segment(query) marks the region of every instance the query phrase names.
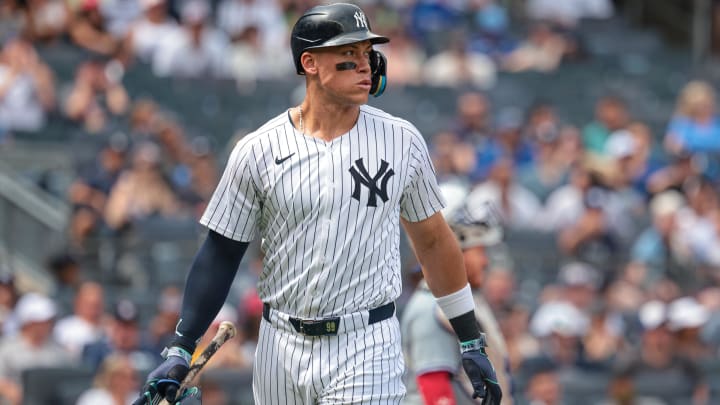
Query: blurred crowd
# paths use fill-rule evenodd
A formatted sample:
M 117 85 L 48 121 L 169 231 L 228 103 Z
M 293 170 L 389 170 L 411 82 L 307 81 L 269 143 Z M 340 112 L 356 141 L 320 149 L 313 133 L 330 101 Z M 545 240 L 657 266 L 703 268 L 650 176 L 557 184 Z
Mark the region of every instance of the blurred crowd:
M 438 177 L 451 209 L 480 207 L 489 201 L 499 208 L 508 232 L 508 243 L 493 248 L 483 288 L 487 300 L 498 317 L 510 351 L 509 366 L 517 380 L 515 395 L 535 404 L 560 405 L 573 377 L 593 373 L 597 381 L 608 380 L 605 404 L 672 404 L 674 394 L 687 404 L 712 404 L 708 370 L 720 363 L 720 127 L 714 86 L 698 79 L 677 90 L 676 108 L 660 132 L 633 114 L 623 98 L 611 93 L 597 98 L 593 120 L 577 127 L 563 121 L 554 104 L 539 100 L 527 107 L 493 105 L 483 92 L 496 82 L 498 72 L 536 71 L 550 73 L 561 64 L 587 58 L 575 29 L 586 20 L 612 17 L 612 2 L 603 0 L 525 0 L 522 21 L 516 21 L 506 2 L 487 0 L 366 0 L 361 2 L 378 32 L 393 38 L 383 49 L 389 60 L 389 81 L 393 86 L 414 85 L 449 86 L 458 88 L 456 115 L 447 129 L 427 136 Z M 94 162 L 78 162 L 77 174 L 64 195 L 72 206 L 67 252 L 48 259 L 47 268 L 59 286 L 51 296 L 18 290 L 12 273 L 0 273 L 0 404 L 19 404 L 23 395 L 21 372 L 35 367 L 81 365 L 94 371 L 94 386 L 80 396 L 79 404 L 123 404 L 136 392 L 144 373 L 153 367 L 177 320 L 181 296 L 179 286 L 167 286 L 159 293 L 153 314 L 143 314 L 136 301 L 118 296 L 93 278 L 93 269 L 82 269 L 78 257 L 93 252 L 99 238 L 121 235 L 147 219 L 193 220 L 199 217 L 217 181 L 223 163 L 210 139 L 191 133 L 177 116 L 151 99 L 131 94 L 122 82 L 125 74 L 140 63 L 160 77 L 232 79 L 239 87 L 257 81 L 293 77 L 289 46 L 289 27 L 314 1 L 268 0 L 4 0 L 0 5 L 0 144 L 14 131 L 38 132 L 58 116 L 102 140 Z M 210 366 L 249 371 L 262 304 L 251 289 L 253 273 L 245 278 L 236 302 L 228 302 L 215 321 L 234 320 L 243 326 L 243 334 L 223 350 Z M 549 253 L 513 245 L 512 234 L 539 234 L 559 261 L 538 286 L 528 288 L 528 260 Z M 85 54 L 70 83 L 58 83 L 52 66 L 43 61 L 39 47 L 72 46 Z M 208 388 L 205 404 L 224 403 L 222 391 Z
M 704 374 L 718 363 L 720 344 L 720 283 L 720 219 L 718 158 L 720 131 L 715 88 L 705 81 L 693 80 L 680 89 L 675 109 L 663 134 L 654 134 L 648 125 L 632 116 L 623 99 L 610 94 L 597 99 L 594 120 L 579 128 L 561 122 L 552 104 L 538 102 L 524 112 L 508 106 L 495 111 L 481 92 L 467 92 L 458 97 L 456 126 L 433 136 L 430 146 L 442 187 L 456 209 L 480 210 L 489 201 L 498 208 L 510 233 L 536 233 L 552 241 L 541 249 L 555 249 L 560 260 L 537 293 L 528 293 L 523 277 L 539 278 L 521 267 L 543 268 L 536 263 L 544 257 L 531 243 L 510 249 L 498 248 L 482 289 L 497 315 L 510 349 L 510 367 L 529 395 L 543 404 L 560 404 L 569 379 L 593 372 L 610 379 L 608 395 L 616 404 L 637 403 L 643 395 L 663 403 L 709 403 L 709 383 Z
M 36 403 L 24 396 L 23 388 L 40 392 L 49 388 L 38 384 L 55 384 L 55 382 L 39 379 L 35 381 L 23 373 L 29 370 L 50 368 L 87 370 L 90 381 L 77 399 L 77 405 L 125 405 L 135 401 L 144 376 L 161 361 L 160 353 L 172 338 L 178 321 L 182 294 L 178 286 L 167 286 L 157 293 L 157 304 L 149 318 L 144 319 L 137 304 L 130 298 L 109 299 L 106 286 L 94 281 L 78 279 L 66 308 L 63 300 L 35 292 L 19 293 L 12 277 L 4 276 L 0 281 L 0 303 L 3 337 L 0 343 L 0 403 L 16 405 L 24 403 Z M 247 374 L 251 371 L 262 309 L 262 303 L 253 291 L 249 291 L 234 306 L 226 303 L 197 347 L 202 350 L 210 341 L 222 321 L 230 321 L 239 326 L 240 334 L 222 347 L 206 367 L 208 374 L 213 368 Z M 58 255 L 48 263 L 49 270 L 68 273 L 80 273 L 79 263 L 70 256 Z M 228 404 L 226 395 L 220 387 L 213 389 L 211 384 L 207 384 L 207 404 Z M 25 393 L 36 401 L 40 398 L 58 401 L 62 398 L 37 396 Z
M 289 28 L 298 15 L 317 1 L 305 0 L 4 0 L 0 6 L 0 118 L 4 130 L 36 131 L 44 126 L 48 115 L 57 114 L 81 125 L 89 132 L 99 132 L 111 121 L 128 114 L 133 101 L 123 84 L 123 76 L 137 64 L 149 65 L 156 76 L 164 77 L 231 79 L 242 89 L 257 80 L 283 79 L 294 75 L 289 46 Z M 582 19 L 603 19 L 614 15 L 610 0 L 529 1 L 522 15 L 527 23 L 514 28 L 509 10 L 496 0 L 450 0 L 446 1 L 374 0 L 361 2 L 374 25 L 374 30 L 394 39 L 382 49 L 393 62 L 389 67 L 389 82 L 395 85 L 472 86 L 486 90 L 495 84 L 498 72 L 540 71 L 551 72 L 564 61 L 582 59 L 585 53 L 575 31 Z M 70 45 L 84 53 L 83 62 L 77 65 L 72 83 L 55 83 L 52 69 L 38 56 L 35 47 L 47 48 L 58 44 Z

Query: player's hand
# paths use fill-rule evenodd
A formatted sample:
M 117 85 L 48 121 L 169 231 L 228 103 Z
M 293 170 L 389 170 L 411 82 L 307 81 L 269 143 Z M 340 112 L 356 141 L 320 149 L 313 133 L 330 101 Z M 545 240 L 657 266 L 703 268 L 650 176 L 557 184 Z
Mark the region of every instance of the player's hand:
M 500 405 L 502 396 L 502 392 L 496 376 L 494 368 L 483 348 L 470 350 L 462 352 L 462 364 L 464 369 L 470 380 L 474 390 L 473 398 L 482 398 L 482 405 Z
M 184 390 L 183 394 L 175 398 L 174 402 L 168 402 L 174 405 L 202 405 L 202 394 L 201 390 L 197 387 L 191 387 Z M 161 403 L 162 398 L 158 396 L 152 402 L 148 402 L 148 399 L 144 398 L 139 399 L 132 405 L 139 404 L 149 404 L 153 405 Z
M 162 399 L 166 399 L 171 404 L 179 403 L 186 398 L 191 400 L 194 394 L 190 388 L 184 391 L 182 395 L 178 395 L 178 390 L 181 383 L 188 373 L 191 356 L 188 352 L 181 348 L 177 347 L 171 347 L 164 353 L 165 361 L 150 373 L 138 399 L 132 405 L 157 405 Z

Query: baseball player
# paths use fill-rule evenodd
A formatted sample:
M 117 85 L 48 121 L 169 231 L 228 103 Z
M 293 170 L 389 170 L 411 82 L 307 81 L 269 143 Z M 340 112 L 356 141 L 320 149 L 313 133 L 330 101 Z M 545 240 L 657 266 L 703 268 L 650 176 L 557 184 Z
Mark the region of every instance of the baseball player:
M 164 351 L 165 361 L 150 373 L 138 405 L 163 397 L 177 402 L 179 381 L 186 375 L 191 353 L 225 299 L 244 252 L 251 241 L 260 236 L 265 262 L 256 288 L 264 306 L 253 374 L 253 391 L 256 404 L 399 404 L 406 391 L 402 381 L 404 366 L 399 328 L 394 302 L 401 292 L 399 239 L 401 222 L 425 271 L 425 279 L 460 340 L 464 366 L 472 382 L 475 395 L 492 404 L 499 404 L 502 393 L 485 350 L 485 337 L 475 319 L 473 298 L 465 275 L 461 250 L 440 211 L 444 207 L 425 143 L 419 131 L 408 122 L 366 105 L 370 93 L 377 97 L 385 90 L 385 57 L 372 47 L 390 40 L 372 32 L 365 14 L 355 5 L 341 3 L 314 7 L 301 16 L 292 29 L 291 45 L 296 72 L 306 78 L 306 97 L 299 106 L 289 108 L 235 144 L 223 175 L 200 222 L 210 230 L 196 257 L 187 278 L 181 315 L 172 344 Z
M 473 403 L 473 389 L 465 374 L 459 373 L 462 361 L 450 324 L 436 302 L 426 283 L 422 280 L 408 302 L 403 313 L 401 327 L 404 353 L 408 364 L 407 382 L 408 394 L 403 403 L 407 405 L 426 404 L 432 405 Z M 500 242 L 502 234 L 499 216 L 490 205 L 486 204 L 470 212 L 463 208 L 449 215 L 450 226 L 458 239 L 463 251 L 468 281 L 474 292 L 477 319 L 487 334 L 488 347 L 493 350 L 488 355 L 494 364 L 507 365 L 507 349 L 498 324 L 488 304 L 476 289 L 480 287 L 488 260 L 485 249 Z M 505 394 L 502 399 L 502 405 L 509 405 L 513 403 L 510 393 L 510 376 L 505 367 L 499 367 L 496 372 L 500 386 Z

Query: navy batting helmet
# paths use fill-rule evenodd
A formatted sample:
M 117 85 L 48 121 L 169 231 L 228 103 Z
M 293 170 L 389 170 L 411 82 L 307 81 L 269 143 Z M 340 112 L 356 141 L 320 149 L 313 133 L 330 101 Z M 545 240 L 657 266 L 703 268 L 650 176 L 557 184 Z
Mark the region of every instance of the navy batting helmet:
M 373 44 L 389 43 L 389 38 L 370 32 L 370 25 L 363 11 L 356 5 L 344 3 L 335 3 L 337 4 L 323 5 L 314 7 L 305 12 L 294 25 L 291 36 L 291 46 L 295 65 L 298 74 L 304 74 L 300 59 L 303 52 L 312 49 L 344 45 L 369 40 Z

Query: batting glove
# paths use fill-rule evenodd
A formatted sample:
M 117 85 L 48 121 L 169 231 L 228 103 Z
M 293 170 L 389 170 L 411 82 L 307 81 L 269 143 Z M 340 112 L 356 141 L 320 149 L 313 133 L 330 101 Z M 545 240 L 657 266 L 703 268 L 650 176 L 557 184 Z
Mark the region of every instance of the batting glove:
M 462 359 L 462 364 L 464 369 L 470 380 L 474 390 L 473 398 L 482 398 L 482 405 L 500 405 L 502 397 L 502 392 L 496 376 L 494 368 L 485 351 L 484 333 L 481 338 L 470 341 L 461 343 Z
M 176 405 L 202 405 L 202 394 L 200 389 L 196 387 L 190 387 L 192 388 L 185 389 L 182 395 L 176 401 Z
M 182 381 L 187 375 L 189 371 L 189 365 L 191 358 L 191 354 L 179 347 L 174 346 L 164 350 L 162 355 L 166 360 L 150 373 L 139 397 L 132 405 L 156 405 L 164 398 L 170 403 L 180 403 L 183 399 L 192 397 L 195 393 L 191 389 L 185 390 L 179 397 L 177 392 Z

